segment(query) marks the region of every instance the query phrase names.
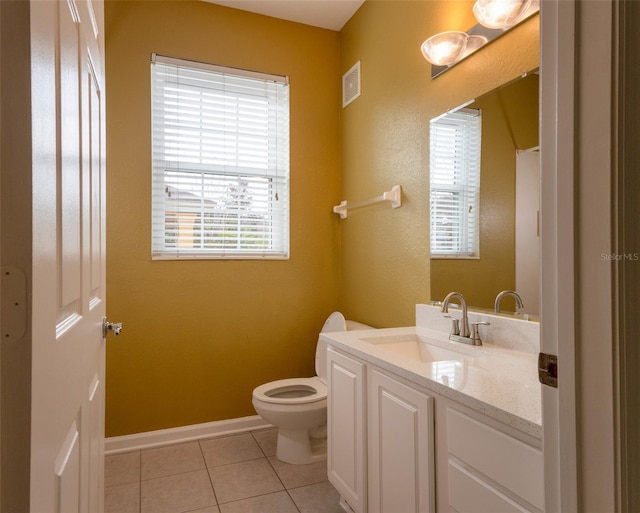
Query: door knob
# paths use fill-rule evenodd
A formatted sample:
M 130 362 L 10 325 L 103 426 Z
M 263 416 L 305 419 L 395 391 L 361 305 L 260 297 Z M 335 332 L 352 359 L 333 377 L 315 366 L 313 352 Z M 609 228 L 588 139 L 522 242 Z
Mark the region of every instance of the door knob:
M 103 319 L 103 336 L 105 339 L 109 332 L 113 332 L 115 336 L 119 336 L 123 328 L 122 323 L 113 323 L 107 321 L 106 316 Z

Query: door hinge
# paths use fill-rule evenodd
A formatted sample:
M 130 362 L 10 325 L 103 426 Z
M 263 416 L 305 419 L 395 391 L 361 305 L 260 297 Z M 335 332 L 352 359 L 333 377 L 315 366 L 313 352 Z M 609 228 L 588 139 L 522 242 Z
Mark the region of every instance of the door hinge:
M 26 274 L 22 270 L 15 267 L 2 267 L 0 284 L 2 289 L 1 308 L 2 327 L 0 340 L 8 342 L 14 342 L 20 340 L 26 332 L 28 319 L 27 302 L 27 279 Z
M 558 355 L 548 354 L 540 352 L 538 360 L 538 373 L 539 381 L 543 384 L 556 388 L 558 387 Z

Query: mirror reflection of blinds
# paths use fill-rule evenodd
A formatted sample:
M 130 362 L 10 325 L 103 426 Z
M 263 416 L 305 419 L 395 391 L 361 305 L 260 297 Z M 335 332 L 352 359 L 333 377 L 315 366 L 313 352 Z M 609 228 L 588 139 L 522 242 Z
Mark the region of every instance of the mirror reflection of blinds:
M 288 82 L 286 78 L 186 61 L 154 55 L 151 64 L 152 90 L 152 258 L 157 259 L 238 258 L 289 258 L 289 111 Z
M 481 139 L 481 111 L 474 109 L 461 109 L 430 121 L 430 244 L 432 257 L 456 257 L 460 258 L 479 257 L 479 206 Z

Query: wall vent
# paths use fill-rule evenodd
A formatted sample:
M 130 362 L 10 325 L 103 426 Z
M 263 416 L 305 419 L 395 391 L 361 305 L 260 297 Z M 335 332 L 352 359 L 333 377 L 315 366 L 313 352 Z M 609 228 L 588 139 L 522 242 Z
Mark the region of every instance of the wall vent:
M 360 96 L 361 92 L 361 84 L 360 61 L 358 61 L 352 68 L 343 75 L 342 87 L 343 108 Z

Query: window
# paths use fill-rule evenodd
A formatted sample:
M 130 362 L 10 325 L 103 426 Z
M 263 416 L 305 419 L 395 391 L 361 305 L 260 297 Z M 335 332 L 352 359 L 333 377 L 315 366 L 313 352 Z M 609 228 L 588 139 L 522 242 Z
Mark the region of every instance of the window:
M 479 254 L 479 200 L 480 178 L 481 126 L 481 111 L 472 109 L 461 109 L 431 120 L 430 127 L 430 235 L 431 258 L 477 258 Z
M 154 55 L 151 64 L 152 107 L 152 259 L 178 259 L 221 258 L 244 259 L 257 258 L 286 259 L 289 255 L 289 113 L 288 80 L 284 77 L 226 68 Z

